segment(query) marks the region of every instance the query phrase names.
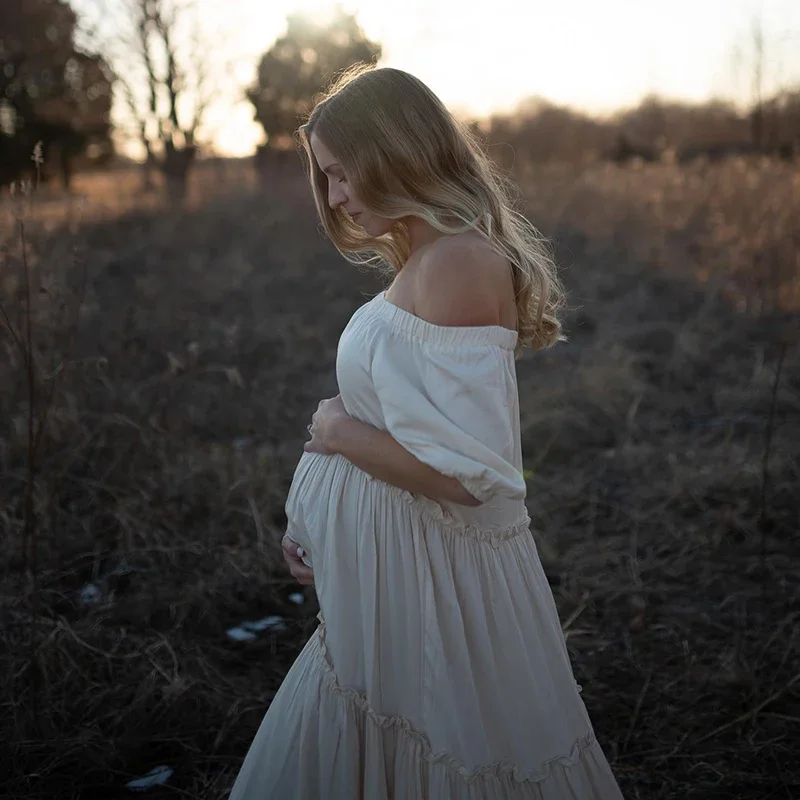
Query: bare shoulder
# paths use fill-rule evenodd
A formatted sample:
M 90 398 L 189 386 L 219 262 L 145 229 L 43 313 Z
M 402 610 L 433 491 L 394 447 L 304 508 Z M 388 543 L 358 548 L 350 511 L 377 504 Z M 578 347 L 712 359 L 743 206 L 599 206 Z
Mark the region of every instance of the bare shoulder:
M 440 239 L 431 246 L 420 261 L 417 271 L 415 291 L 415 311 L 422 318 L 434 324 L 445 326 L 469 326 L 500 325 L 505 295 L 511 285 L 511 274 L 507 260 L 493 250 L 487 242 L 475 234 L 462 234 Z

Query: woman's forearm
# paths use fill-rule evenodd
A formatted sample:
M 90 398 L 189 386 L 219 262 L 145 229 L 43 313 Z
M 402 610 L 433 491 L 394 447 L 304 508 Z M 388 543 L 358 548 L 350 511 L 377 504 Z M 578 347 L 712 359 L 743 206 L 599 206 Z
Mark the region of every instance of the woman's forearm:
M 333 451 L 342 455 L 363 471 L 377 479 L 406 490 L 414 494 L 419 494 L 439 501 L 443 500 L 469 506 L 477 506 L 481 503 L 469 493 L 457 479 L 442 474 L 415 457 L 387 432 L 352 418 L 339 419 L 333 427 L 326 445 Z

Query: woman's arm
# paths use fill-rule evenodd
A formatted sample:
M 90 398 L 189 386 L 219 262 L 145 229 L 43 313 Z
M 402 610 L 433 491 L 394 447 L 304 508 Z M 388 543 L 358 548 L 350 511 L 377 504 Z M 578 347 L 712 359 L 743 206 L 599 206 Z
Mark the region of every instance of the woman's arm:
M 407 450 L 387 432 L 345 415 L 332 421 L 326 443 L 330 450 L 343 456 L 366 473 L 380 480 L 415 494 L 468 506 L 477 506 L 482 504 L 468 492 L 457 479 L 444 475 L 418 459 Z
M 482 504 L 469 493 L 457 479 L 444 475 L 415 457 L 387 432 L 352 418 L 347 413 L 340 395 L 331 399 L 321 401 L 309 427 L 312 438 L 304 445 L 304 450 L 328 455 L 339 454 L 346 458 L 369 475 L 415 494 L 423 495 L 435 500 L 452 502 L 467 506 L 477 506 Z

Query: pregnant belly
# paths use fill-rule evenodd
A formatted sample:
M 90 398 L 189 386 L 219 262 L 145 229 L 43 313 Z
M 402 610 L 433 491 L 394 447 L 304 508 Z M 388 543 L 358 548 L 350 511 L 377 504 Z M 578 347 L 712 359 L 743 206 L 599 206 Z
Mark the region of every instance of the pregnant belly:
M 330 470 L 329 457 L 316 453 L 307 453 L 303 452 L 295 470 L 285 506 L 285 511 L 287 518 L 287 534 L 305 550 L 306 554 L 303 559 L 307 566 L 313 566 L 311 551 L 316 549 L 312 540 L 312 531 L 316 530 L 312 516 L 319 511 L 314 506 L 313 499 L 315 495 L 325 491 L 324 484 L 330 482 L 329 476 Z
M 352 480 L 364 482 L 368 476 L 341 455 L 324 455 L 316 453 L 303 453 L 296 468 L 285 506 L 287 521 L 287 534 L 305 549 L 306 555 L 303 560 L 309 567 L 320 568 L 319 558 L 325 552 L 325 538 L 336 522 L 349 485 L 352 489 Z
M 405 653 L 409 640 L 420 641 L 421 600 L 425 595 L 425 526 L 418 517 L 418 507 L 409 494 L 372 478 L 343 457 L 305 453 L 298 463 L 286 503 L 287 531 L 310 555 L 308 562 L 314 570 L 315 589 L 327 631 L 328 658 L 341 684 L 363 691 L 372 685 L 373 669 L 370 655 L 378 629 L 393 640 L 379 647 L 388 664 L 402 665 L 401 673 L 411 669 L 404 659 L 421 651 L 417 645 Z M 380 680 L 369 697 L 380 708 L 385 699 L 389 708 L 396 708 L 397 697 Z M 393 623 L 381 627 L 378 617 L 394 608 Z M 419 686 L 411 684 L 412 695 L 419 695 Z

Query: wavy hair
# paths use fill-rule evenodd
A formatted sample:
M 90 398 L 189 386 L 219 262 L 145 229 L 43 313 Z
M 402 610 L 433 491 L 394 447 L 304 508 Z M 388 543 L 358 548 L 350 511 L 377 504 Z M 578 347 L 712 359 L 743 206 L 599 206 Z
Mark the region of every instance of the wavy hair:
M 297 135 L 306 156 L 308 175 L 319 217 L 328 237 L 347 260 L 357 265 L 388 266 L 400 272 L 410 254 L 410 240 L 403 218 L 417 216 L 445 235 L 474 230 L 512 265 L 518 322 L 519 347 L 548 348 L 562 338 L 558 314 L 565 297 L 547 241 L 523 215 L 514 209 L 519 194 L 491 160 L 468 127 L 454 118 L 435 94 L 422 81 L 401 70 L 359 63 L 339 75 L 316 103 Z M 314 132 L 339 159 L 360 202 L 374 214 L 396 221 L 388 234 L 375 238 L 365 233 L 342 208 L 329 208 L 327 180 L 310 149 L 310 137 Z

